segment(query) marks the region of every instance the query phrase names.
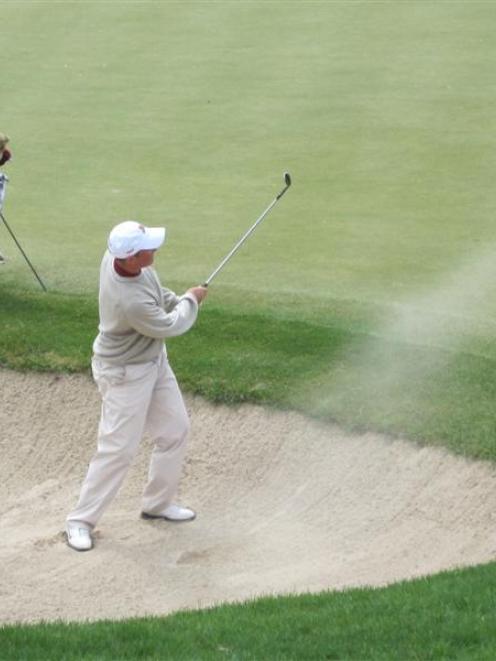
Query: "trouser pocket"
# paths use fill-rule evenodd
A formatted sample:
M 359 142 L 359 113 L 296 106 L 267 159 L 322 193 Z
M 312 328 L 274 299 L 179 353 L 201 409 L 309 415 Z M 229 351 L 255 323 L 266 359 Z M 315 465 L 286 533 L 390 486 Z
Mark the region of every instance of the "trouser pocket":
M 116 365 L 94 358 L 93 357 L 91 365 L 93 377 L 102 396 L 109 386 L 118 386 L 124 382 L 126 373 L 126 369 L 124 365 Z

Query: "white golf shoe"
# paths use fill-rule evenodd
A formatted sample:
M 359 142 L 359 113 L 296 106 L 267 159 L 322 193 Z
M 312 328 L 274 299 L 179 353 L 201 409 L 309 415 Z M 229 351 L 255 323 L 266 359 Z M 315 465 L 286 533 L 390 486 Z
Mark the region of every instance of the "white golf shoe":
M 171 504 L 162 512 L 158 514 L 150 514 L 142 511 L 141 516 L 144 519 L 162 519 L 174 522 L 182 522 L 194 520 L 197 514 L 191 509 L 174 504 Z
M 66 528 L 67 542 L 70 547 L 78 551 L 86 551 L 92 549 L 93 543 L 89 529 L 77 521 L 72 523 L 67 523 Z

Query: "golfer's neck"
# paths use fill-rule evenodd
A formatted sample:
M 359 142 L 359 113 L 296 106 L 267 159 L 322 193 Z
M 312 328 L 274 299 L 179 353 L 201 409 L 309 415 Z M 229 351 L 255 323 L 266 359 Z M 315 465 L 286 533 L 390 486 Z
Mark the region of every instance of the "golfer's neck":
M 123 266 L 117 259 L 114 259 L 113 266 L 116 273 L 122 277 L 135 277 L 141 273 L 141 267 L 136 271 L 130 271 Z

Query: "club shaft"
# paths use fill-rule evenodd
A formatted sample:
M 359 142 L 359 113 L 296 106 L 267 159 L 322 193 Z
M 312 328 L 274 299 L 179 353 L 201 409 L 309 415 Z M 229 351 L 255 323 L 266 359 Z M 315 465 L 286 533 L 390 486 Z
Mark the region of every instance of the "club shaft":
M 287 184 L 286 186 L 276 197 L 251 227 L 246 232 L 206 280 L 203 286 L 208 286 L 213 279 L 222 269 L 240 248 L 275 205 L 284 194 L 289 187 Z
M 7 222 L 2 212 L 0 212 L 0 217 L 15 243 L 28 264 L 43 290 L 47 293 L 47 290 L 43 282 L 18 241 L 10 227 Z

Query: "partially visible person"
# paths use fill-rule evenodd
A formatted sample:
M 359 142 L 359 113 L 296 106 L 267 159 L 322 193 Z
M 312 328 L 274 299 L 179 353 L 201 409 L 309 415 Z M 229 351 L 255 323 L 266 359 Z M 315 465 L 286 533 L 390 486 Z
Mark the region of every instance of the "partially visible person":
M 158 276 L 152 267 L 155 253 L 165 240 L 165 228 L 150 228 L 134 221 L 126 221 L 113 228 L 108 239 L 108 248 L 101 263 L 99 299 L 99 333 L 93 344 L 92 372 L 102 398 L 102 405 L 96 453 L 92 459 L 76 506 L 66 519 L 66 532 L 68 545 L 77 551 L 87 551 L 93 547 L 91 532 L 117 493 L 146 429 L 154 443 L 146 486 L 142 498 L 141 517 L 147 519 L 163 519 L 167 521 L 188 521 L 195 518 L 195 511 L 175 503 L 189 427 L 189 419 L 177 381 L 168 361 L 164 339 L 184 334 L 195 324 L 199 305 L 208 293 L 205 287 L 192 287 L 182 297 L 161 286 Z
M 9 140 L 8 136 L 3 133 L 0 133 L 0 166 L 2 166 L 8 162 L 12 157 L 12 153 L 7 147 Z M 0 266 L 6 263 L 6 259 L 0 251 Z
M 12 157 L 11 151 L 7 147 L 8 142 L 9 144 L 9 139 L 7 135 L 0 133 L 0 166 L 2 166 L 9 161 Z

